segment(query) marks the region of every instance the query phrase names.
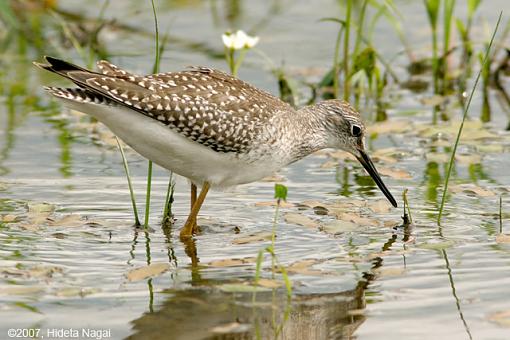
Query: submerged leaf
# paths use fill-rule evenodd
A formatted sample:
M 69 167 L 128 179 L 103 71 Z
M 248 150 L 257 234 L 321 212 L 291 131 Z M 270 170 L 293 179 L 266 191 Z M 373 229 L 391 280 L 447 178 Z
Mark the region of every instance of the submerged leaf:
M 510 243 L 510 235 L 504 234 L 498 234 L 496 237 L 496 243 Z
M 406 120 L 400 120 L 396 121 L 392 120 L 391 121 L 387 120 L 389 121 L 378 122 L 371 125 L 367 127 L 367 134 L 385 134 L 402 133 L 413 129 L 413 124 Z
M 355 223 L 349 221 L 341 220 L 336 220 L 326 224 L 322 227 L 321 226 L 321 230 L 329 234 L 331 234 L 335 235 L 340 233 L 357 231 L 360 230 L 360 226 Z
M 386 176 L 397 179 L 411 179 L 412 177 L 407 171 L 399 169 L 395 169 L 383 167 L 378 167 L 378 171 L 380 175 Z
M 28 205 L 28 211 L 30 214 L 34 214 L 51 213 L 55 210 L 55 206 L 53 204 L 45 203 L 41 203 L 29 202 Z
M 316 221 L 308 217 L 298 213 L 288 213 L 284 215 L 284 217 L 286 222 L 291 224 L 295 224 L 303 226 L 310 228 L 318 228 L 320 224 Z
M 130 270 L 126 275 L 127 279 L 132 282 L 142 280 L 150 277 L 157 276 L 169 270 L 170 268 L 169 263 L 154 263 L 147 266 L 134 269 Z
M 214 260 L 210 262 L 205 263 L 203 264 L 212 267 L 224 267 L 241 266 L 246 264 L 250 264 L 255 263 L 256 259 L 255 257 L 245 257 L 247 258 L 233 259 L 228 259 Z
M 251 235 L 239 237 L 233 240 L 232 243 L 235 244 L 245 244 L 257 242 L 266 241 L 271 240 L 272 236 L 272 233 L 268 232 L 258 232 L 260 233 L 249 234 Z
M 385 213 L 391 211 L 392 207 L 388 201 L 384 199 L 379 199 L 381 200 L 373 201 L 369 202 L 368 205 L 369 209 L 373 211 L 375 213 Z
M 219 289 L 225 292 L 238 293 L 245 293 L 262 292 L 269 291 L 269 289 L 267 288 L 253 285 L 240 283 L 238 284 L 224 284 L 219 286 Z
M 350 212 L 349 212 L 344 213 L 338 214 L 337 213 L 336 218 L 340 220 L 349 221 L 357 224 L 360 225 L 378 226 L 379 225 L 379 221 L 375 219 L 373 219 L 366 217 L 361 216 L 358 214 Z
M 496 195 L 493 191 L 483 188 L 474 184 L 463 184 L 459 185 L 453 185 L 449 186 L 448 190 L 455 193 L 462 192 L 480 197 L 491 197 Z
M 256 201 L 255 206 L 263 207 L 276 206 L 278 205 L 278 202 L 274 201 L 264 201 L 262 202 L 257 202 Z M 283 208 L 291 208 L 295 206 L 295 205 L 296 204 L 284 201 L 279 203 L 279 206 Z
M 284 282 L 276 280 L 270 279 L 261 278 L 257 281 L 257 285 L 258 285 L 262 287 L 273 289 L 278 288 L 284 286 Z
M 494 312 L 488 316 L 488 320 L 492 322 L 496 323 L 500 326 L 505 327 L 510 327 L 510 310 L 505 311 Z
M 236 322 L 233 322 L 229 323 L 216 326 L 210 329 L 210 332 L 214 333 L 231 335 L 233 333 L 243 333 L 247 332 L 252 328 L 251 324 L 243 324 Z
M 478 154 L 474 154 L 466 155 L 456 154 L 455 156 L 455 160 L 462 164 L 480 164 L 482 159 L 482 156 Z
M 446 240 L 446 241 L 423 243 L 417 245 L 419 248 L 431 250 L 441 250 L 449 248 L 456 244 L 455 243 L 455 242 L 450 240 Z

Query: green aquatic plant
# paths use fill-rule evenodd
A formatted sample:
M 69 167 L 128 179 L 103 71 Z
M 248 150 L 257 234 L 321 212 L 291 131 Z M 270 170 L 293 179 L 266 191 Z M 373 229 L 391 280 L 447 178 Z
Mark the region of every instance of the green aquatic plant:
M 407 197 L 408 189 L 406 188 L 403 192 L 404 211 L 404 220 L 406 220 L 406 216 L 408 216 L 409 223 L 413 223 L 411 212 L 411 211 Z
M 115 136 L 116 141 L 120 152 L 122 157 L 124 169 L 128 183 L 128 184 L 132 206 L 135 219 L 135 225 L 137 226 L 141 226 L 140 222 L 137 208 L 136 201 L 133 188 L 129 169 L 126 157 L 123 149 L 117 136 Z
M 432 67 L 434 87 L 434 93 L 438 93 L 439 89 L 439 63 L 438 52 L 437 29 L 437 25 L 438 21 L 440 4 L 440 0 L 423 0 L 426 8 L 430 26 L 432 35 Z
M 482 73 L 482 70 L 488 61 L 490 54 L 491 48 L 493 44 L 502 16 L 502 12 L 500 12 L 497 22 L 488 45 L 483 59 L 482 66 L 477 75 L 466 105 L 459 128 L 450 158 L 443 188 L 443 193 L 439 210 L 437 221 L 438 225 L 440 225 L 447 194 L 449 180 L 455 159 L 455 156 L 462 132 L 465 120 L 476 88 Z
M 443 50 L 440 67 L 442 78 L 442 82 L 440 90 L 441 94 L 445 94 L 449 86 L 449 70 L 448 59 L 450 52 L 450 42 L 452 21 L 453 17 L 453 13 L 455 5 L 455 0 L 444 0 L 443 5 Z
M 349 58 L 349 48 L 350 30 L 351 24 L 352 0 L 346 0 L 346 6 L 345 25 L 343 45 L 343 61 L 344 83 L 344 93 L 343 97 L 348 102 L 350 95 Z
M 154 0 L 151 0 L 151 4 L 153 12 L 153 16 L 155 28 L 155 59 L 153 67 L 153 73 L 159 73 L 160 59 L 159 34 L 159 29 L 158 24 L 157 13 L 155 5 Z M 149 160 L 148 163 L 147 181 L 146 190 L 146 197 L 145 212 L 144 227 L 148 228 L 149 224 L 150 206 L 151 191 L 152 179 L 152 170 L 153 164 L 151 160 Z
M 502 210 L 502 195 L 500 195 L 499 198 L 499 229 L 499 233 L 502 234 L 503 225 Z
M 466 23 L 464 23 L 461 19 L 457 18 L 456 23 L 462 45 L 462 52 L 460 60 L 460 64 L 464 66 L 464 71 L 460 77 L 459 84 L 461 94 L 465 90 L 467 81 L 471 73 L 471 64 L 472 56 L 474 52 L 473 43 L 470 36 L 472 26 L 473 18 L 482 0 L 468 0 L 467 8 L 468 8 Z
M 275 279 L 276 271 L 279 270 L 282 276 L 286 289 L 288 299 L 291 299 L 292 295 L 292 284 L 287 272 L 285 268 L 279 261 L 275 251 L 276 229 L 278 224 L 279 212 L 281 206 L 281 202 L 286 200 L 288 191 L 287 187 L 281 184 L 275 184 L 275 192 L 274 196 L 276 200 L 276 205 L 271 236 L 271 245 L 267 246 L 266 248 L 259 251 L 257 256 L 255 278 L 255 283 L 258 283 L 260 276 L 262 263 L 264 256 L 264 252 L 269 253 L 271 257 L 272 263 L 271 270 L 272 268 L 272 278 Z

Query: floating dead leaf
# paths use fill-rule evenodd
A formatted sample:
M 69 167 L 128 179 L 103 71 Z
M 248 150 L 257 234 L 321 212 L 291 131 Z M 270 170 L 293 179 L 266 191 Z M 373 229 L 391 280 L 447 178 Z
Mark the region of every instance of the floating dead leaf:
M 411 179 L 412 177 L 407 171 L 399 169 L 394 169 L 383 167 L 378 167 L 378 171 L 381 175 L 390 177 L 396 179 Z
M 260 233 L 249 234 L 251 235 L 239 237 L 233 240 L 232 243 L 235 244 L 245 244 L 257 242 L 266 241 L 271 240 L 272 234 L 273 233 L 267 232 L 258 232 Z
M 391 268 L 379 267 L 381 268 L 377 268 L 374 270 L 379 276 L 383 277 L 394 276 L 400 276 L 405 273 L 405 268 Z
M 273 289 L 278 288 L 284 286 L 284 282 L 276 280 L 261 278 L 257 281 L 257 285 L 263 287 Z
M 275 206 L 277 205 L 277 201 L 273 200 L 274 201 L 270 201 L 256 202 L 255 205 L 256 206 L 262 207 Z M 295 204 L 290 202 L 284 201 L 280 201 L 280 207 L 285 208 L 291 208 L 295 206 Z
M 8 215 L 2 215 L 0 218 L 2 222 L 7 223 L 11 222 L 15 222 L 17 217 L 16 216 L 11 214 L 6 214 Z
M 463 133 L 461 136 L 461 141 L 476 141 L 484 139 L 493 139 L 498 138 L 498 136 L 492 132 L 489 131 L 485 129 L 476 129 L 478 130 L 469 131 L 469 133 Z
M 255 263 L 257 258 L 253 257 L 245 257 L 247 258 L 233 259 L 226 259 L 216 260 L 209 262 L 203 264 L 212 267 L 226 267 L 239 266 L 247 264 Z
M 63 297 L 71 297 L 78 296 L 82 297 L 100 292 L 101 290 L 97 288 L 90 288 L 70 287 L 66 287 L 59 289 L 55 294 L 56 296 Z
M 371 157 L 374 162 L 379 163 L 384 163 L 393 164 L 398 162 L 397 158 L 385 155 L 372 155 Z
M 323 231 L 329 234 L 333 234 L 333 235 L 342 233 L 346 232 L 350 232 L 360 230 L 360 228 L 357 224 L 350 221 L 339 220 L 335 220 L 326 224 L 320 228 Z
M 28 205 L 28 212 L 32 214 L 50 213 L 54 212 L 55 208 L 56 207 L 52 204 L 46 203 L 29 202 Z
M 347 314 L 351 316 L 360 316 L 365 314 L 366 312 L 366 310 L 364 309 L 352 309 L 347 311 Z
M 402 222 L 402 220 L 398 221 L 399 220 L 387 220 L 383 222 L 383 226 L 386 227 L 394 227 L 399 226 Z
M 154 263 L 147 266 L 134 269 L 129 271 L 126 275 L 127 279 L 132 282 L 142 280 L 151 277 L 157 276 L 169 270 L 170 268 L 169 264 L 165 263 Z
M 44 292 L 45 288 L 42 286 L 31 286 L 13 285 L 9 285 L 11 286 L 6 286 L 0 287 L 0 296 L 5 295 L 9 296 L 10 295 L 32 295 Z
M 439 138 L 434 140 L 428 144 L 428 147 L 450 147 L 452 146 L 452 142 L 441 138 Z
M 455 160 L 462 164 L 480 164 L 482 159 L 482 156 L 478 154 L 465 155 L 457 154 L 455 156 Z
M 437 95 L 433 95 L 433 96 L 421 98 L 420 101 L 423 105 L 430 106 L 437 106 L 443 104 L 445 101 L 446 103 L 447 97 L 445 96 Z
M 320 275 L 325 273 L 324 271 L 313 269 L 311 267 L 316 264 L 320 262 L 319 261 L 314 259 L 308 259 L 306 260 L 301 260 L 293 263 L 286 268 L 287 272 L 290 273 L 294 273 L 308 275 Z
M 248 283 L 234 283 L 230 284 L 224 284 L 219 286 L 219 289 L 225 292 L 240 293 L 247 293 L 260 292 L 269 291 L 269 289 L 264 287 L 257 286 L 248 284 Z
M 354 223 L 358 225 L 373 226 L 377 226 L 380 224 L 378 220 L 369 218 L 367 217 L 360 216 L 359 214 L 348 212 L 350 213 L 345 213 L 337 214 L 336 217 L 337 219 L 345 221 L 349 221 Z
M 504 234 L 498 234 L 496 237 L 496 243 L 510 243 L 510 235 Z
M 500 326 L 505 327 L 510 327 L 510 310 L 505 311 L 494 312 L 488 316 L 488 320 L 492 322 L 496 323 Z
M 460 185 L 451 185 L 448 189 L 452 192 L 457 193 L 462 192 L 480 197 L 491 197 L 496 195 L 495 193 L 490 190 L 481 187 L 474 184 L 462 184 Z
M 504 146 L 501 144 L 483 144 L 481 145 L 475 145 L 477 151 L 483 154 L 488 153 L 502 153 L 504 150 Z
M 356 160 L 356 158 L 351 154 L 345 151 L 337 150 L 333 150 L 329 151 L 329 149 L 326 153 L 326 155 L 337 160 Z
M 52 226 L 56 226 L 71 227 L 81 226 L 86 223 L 82 219 L 82 217 L 76 214 L 69 214 L 71 215 L 66 215 L 60 218 L 50 221 L 48 224 Z
M 275 174 L 271 176 L 267 176 L 261 179 L 260 181 L 267 182 L 285 182 L 286 180 L 286 178 L 280 175 L 276 174 Z
M 0 274 L 9 277 L 22 277 L 26 279 L 36 278 L 40 278 L 47 279 L 53 277 L 54 274 L 60 273 L 64 272 L 62 268 L 54 266 L 35 266 L 28 268 L 18 268 L 14 267 L 10 268 L 0 268 Z
M 392 207 L 388 201 L 384 199 L 379 199 L 381 200 L 374 201 L 370 201 L 368 204 L 368 208 L 374 212 L 375 213 L 385 213 L 391 211 Z
M 456 242 L 449 240 L 444 240 L 446 241 L 431 242 L 418 244 L 417 246 L 422 249 L 433 250 L 441 250 L 449 248 L 456 244 L 454 243 Z
M 352 207 L 362 207 L 366 206 L 367 201 L 352 198 L 348 198 L 348 199 L 339 200 L 329 203 L 326 207 L 331 210 L 332 209 L 352 209 Z
M 216 326 L 210 329 L 210 332 L 220 334 L 242 333 L 248 332 L 251 328 L 251 324 L 242 324 L 237 322 L 233 322 L 231 323 L 224 324 L 222 325 Z
M 329 211 L 326 207 L 319 205 L 313 207 L 314 213 L 317 215 L 328 215 Z
M 445 153 L 430 152 L 425 155 L 427 161 L 432 162 L 441 163 L 445 163 L 449 162 L 451 156 Z
M 332 169 L 338 167 L 339 165 L 338 161 L 333 160 L 329 160 L 321 164 L 320 167 L 322 169 Z
M 327 206 L 323 203 L 325 202 L 322 202 L 314 200 L 306 200 L 298 204 L 301 206 L 305 206 L 306 207 L 313 208 L 317 206 Z
M 367 134 L 379 134 L 398 133 L 402 133 L 408 131 L 412 129 L 412 125 L 409 121 L 403 120 L 396 121 L 394 120 L 389 120 L 382 122 L 378 122 L 367 127 Z
M 318 228 L 320 224 L 316 221 L 308 217 L 298 213 L 286 213 L 284 216 L 286 222 L 291 224 L 295 224 L 303 226 L 310 228 Z

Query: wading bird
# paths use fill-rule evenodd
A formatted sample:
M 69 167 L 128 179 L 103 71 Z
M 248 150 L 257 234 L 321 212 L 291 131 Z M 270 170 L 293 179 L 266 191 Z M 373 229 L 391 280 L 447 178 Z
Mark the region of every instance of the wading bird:
M 365 127 L 359 113 L 343 100 L 327 100 L 297 110 L 274 96 L 228 74 L 207 67 L 195 67 L 183 71 L 144 75 L 137 75 L 121 69 L 106 61 L 98 61 L 99 72 L 91 71 L 56 58 L 46 57 L 47 64 L 34 63 L 40 67 L 69 79 L 79 87 L 71 88 L 46 87 L 47 91 L 73 109 L 91 115 L 108 127 L 127 144 L 143 156 L 163 167 L 189 179 L 192 184 L 191 196 L 192 208 L 180 234 L 184 239 L 196 232 L 196 218 L 210 187 L 229 187 L 258 180 L 316 151 L 326 148 L 343 149 L 356 157 L 394 207 L 398 205 L 381 179 L 374 165 L 365 151 L 364 140 Z M 196 185 L 203 186 L 197 198 Z

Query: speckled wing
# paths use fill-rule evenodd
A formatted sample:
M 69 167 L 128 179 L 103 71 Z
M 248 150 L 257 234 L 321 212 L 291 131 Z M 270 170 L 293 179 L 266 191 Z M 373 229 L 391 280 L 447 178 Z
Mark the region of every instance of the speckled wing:
M 218 152 L 246 153 L 250 150 L 253 141 L 270 118 L 284 111 L 293 110 L 289 105 L 275 97 L 223 72 L 203 67 L 192 68 L 186 71 L 140 76 L 126 72 L 107 62 L 103 61 L 97 64 L 103 75 L 92 73 L 87 74 L 82 71 L 70 72 L 69 76 L 72 80 L 121 104 L 157 120 L 186 137 Z

